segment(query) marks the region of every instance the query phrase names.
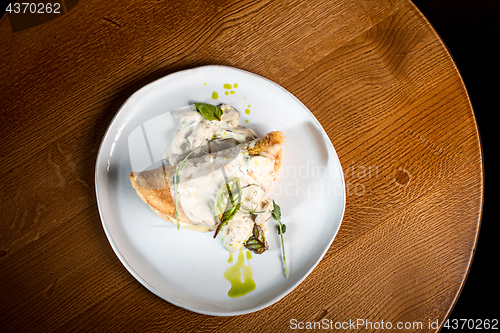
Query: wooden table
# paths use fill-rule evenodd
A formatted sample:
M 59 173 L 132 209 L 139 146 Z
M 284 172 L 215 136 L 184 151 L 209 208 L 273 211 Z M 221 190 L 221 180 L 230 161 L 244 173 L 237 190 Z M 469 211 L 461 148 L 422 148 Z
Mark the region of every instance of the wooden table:
M 228 1 L 215 4 L 205 1 L 174 2 L 94 1 L 64 1 L 61 14 L 41 24 L 5 16 L 0 21 L 1 134 L 3 178 L 0 182 L 2 193 L 0 236 L 0 327 L 2 331 L 219 331 L 289 331 L 292 318 L 302 323 L 324 320 L 340 324 L 361 319 L 375 323 L 422 323 L 411 331 L 436 331 L 451 310 L 463 283 L 475 248 L 482 207 L 483 179 L 481 149 L 476 124 L 467 93 L 449 53 L 421 13 L 408 0 L 350 1 Z M 322 261 L 303 283 L 278 303 L 258 312 L 236 317 L 214 317 L 197 314 L 169 304 L 147 290 L 126 271 L 112 250 L 102 228 L 95 197 L 94 168 L 97 150 L 108 124 L 126 98 L 142 86 L 171 72 L 207 64 L 222 64 L 250 71 L 275 81 L 299 98 L 317 117 L 335 146 L 345 172 L 347 204 L 341 229 Z M 362 331 L 370 327 L 349 327 L 344 331 Z

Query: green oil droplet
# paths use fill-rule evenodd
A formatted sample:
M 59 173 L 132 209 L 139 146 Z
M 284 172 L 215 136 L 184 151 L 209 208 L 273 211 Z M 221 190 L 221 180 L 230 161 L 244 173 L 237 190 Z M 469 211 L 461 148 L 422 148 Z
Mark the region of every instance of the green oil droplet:
M 231 94 L 235 94 L 235 93 L 232 89 L 230 92 Z
M 225 91 L 225 94 L 226 96 L 230 94 L 229 93 L 228 91 Z
M 218 93 L 215 91 L 212 93 L 212 99 L 217 100 L 219 97 Z
M 229 84 L 227 83 L 222 86 L 226 89 L 232 89 L 232 86 Z
M 238 88 L 238 83 L 234 83 L 233 87 L 236 88 Z
M 252 107 L 250 106 L 252 105 L 248 105 L 248 108 Z
M 238 260 L 235 265 L 229 267 L 224 274 L 225 279 L 231 283 L 231 288 L 228 293 L 228 297 L 234 298 L 243 296 L 249 293 L 255 289 L 256 285 L 253 279 L 253 273 L 252 269 L 250 265 L 244 265 L 244 261 L 243 246 L 238 255 Z
M 233 261 L 233 253 L 231 252 L 229 252 L 229 258 L 227 262 L 230 263 L 234 262 Z
M 251 112 L 250 109 L 246 109 L 245 112 L 248 116 Z
M 205 86 L 207 86 L 207 83 L 204 83 Z
M 245 123 L 248 123 L 249 121 L 250 120 L 245 120 Z
M 246 259 L 249 260 L 252 258 L 252 255 L 250 251 L 247 251 L 246 254 Z

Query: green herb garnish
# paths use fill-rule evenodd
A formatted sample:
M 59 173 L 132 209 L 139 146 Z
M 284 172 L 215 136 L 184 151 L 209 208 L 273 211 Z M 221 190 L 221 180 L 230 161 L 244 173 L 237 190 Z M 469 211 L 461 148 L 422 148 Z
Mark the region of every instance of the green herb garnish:
M 281 239 L 282 250 L 283 256 L 283 261 L 287 280 L 289 277 L 289 275 L 286 262 L 285 251 L 284 246 L 283 235 L 286 231 L 286 225 L 281 223 L 281 210 L 279 206 L 273 201 L 274 207 L 271 213 L 272 213 L 272 217 L 278 222 L 278 234 L 280 235 Z
M 220 121 L 222 116 L 223 112 L 219 107 L 209 104 L 201 103 L 194 103 L 195 106 L 200 113 L 209 121 L 216 120 Z
M 245 247 L 251 251 L 256 254 L 261 254 L 268 249 L 268 245 L 261 227 L 255 222 L 252 230 L 252 234 L 249 238 L 244 244 Z M 256 212 L 257 207 L 249 209 L 249 208 L 242 206 L 243 209 L 247 211 L 249 215 L 249 220 L 252 215 L 256 214 L 267 213 L 264 211 Z M 252 199 L 257 193 L 255 190 L 252 194 Z M 252 203 L 252 200 L 249 201 Z
M 241 182 L 238 176 L 230 179 L 225 183 L 217 197 L 215 201 L 215 211 L 219 220 L 219 224 L 215 232 L 213 237 L 216 238 L 216 237 L 223 226 L 228 224 L 229 221 L 233 218 L 240 208 L 241 204 L 242 196 Z
M 261 254 L 266 251 L 269 247 L 267 242 L 264 236 L 264 233 L 262 229 L 259 225 L 255 223 L 253 229 L 252 235 L 244 244 L 245 247 L 254 253 L 259 254 Z
M 284 234 L 286 231 L 286 225 L 284 224 L 280 225 L 282 226 L 278 225 L 277 228 L 277 230 L 279 235 Z

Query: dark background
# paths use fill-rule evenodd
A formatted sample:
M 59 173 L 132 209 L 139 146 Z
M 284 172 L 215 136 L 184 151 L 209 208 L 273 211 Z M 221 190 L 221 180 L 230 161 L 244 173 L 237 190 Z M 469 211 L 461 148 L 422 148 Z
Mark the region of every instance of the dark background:
M 500 319 L 499 290 L 499 277 L 497 270 L 500 260 L 499 256 L 498 219 L 494 214 L 498 176 L 495 165 L 497 160 L 496 153 L 500 150 L 495 146 L 498 142 L 497 131 L 493 128 L 498 122 L 500 87 L 499 81 L 500 57 L 500 0 L 412 0 L 415 4 L 434 27 L 449 50 L 459 70 L 468 91 L 479 129 L 483 152 L 485 188 L 482 219 L 476 251 L 466 280 L 461 293 L 449 317 L 451 319 Z M 500 329 L 500 323 L 496 326 Z
M 497 302 L 500 298 L 499 287 L 500 280 L 496 272 L 500 262 L 498 228 L 499 219 L 494 217 L 494 211 L 498 176 L 495 168 L 497 139 L 495 126 L 500 108 L 497 98 L 500 94 L 499 74 L 500 64 L 500 0 L 412 0 L 430 22 L 443 40 L 455 61 L 465 83 L 474 111 L 479 129 L 482 145 L 484 161 L 484 177 L 485 185 L 482 221 L 476 250 L 469 273 L 457 302 L 450 315 L 449 319 L 500 319 L 500 306 Z M 76 4 L 77 0 L 71 0 Z

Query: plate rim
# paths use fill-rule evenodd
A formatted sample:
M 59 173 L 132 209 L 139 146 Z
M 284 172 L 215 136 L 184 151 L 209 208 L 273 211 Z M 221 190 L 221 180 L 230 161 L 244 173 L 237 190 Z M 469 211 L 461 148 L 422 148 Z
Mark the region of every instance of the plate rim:
M 331 246 L 337 236 L 342 224 L 345 212 L 346 202 L 345 182 L 343 170 L 339 157 L 327 133 L 321 124 L 310 110 L 296 97 L 286 89 L 272 80 L 254 73 L 234 67 L 222 65 L 204 65 L 173 72 L 154 80 L 135 91 L 128 97 L 115 114 L 108 125 L 100 143 L 96 158 L 94 178 L 97 205 L 101 222 L 107 238 L 115 254 L 130 274 L 152 293 L 164 300 L 178 307 L 197 313 L 214 316 L 235 316 L 257 312 L 279 301 L 290 293 L 308 277 L 317 266 Z M 148 283 L 136 272 L 122 255 L 117 246 L 105 222 L 99 191 L 100 186 L 98 180 L 100 176 L 99 167 L 99 162 L 103 155 L 103 148 L 105 141 L 109 140 L 110 131 L 118 117 L 129 103 L 133 100 L 140 97 L 141 94 L 155 86 L 168 77 L 185 74 L 189 72 L 205 70 L 209 68 L 222 68 L 228 70 L 234 70 L 267 81 L 283 91 L 297 102 L 309 115 L 319 128 L 322 136 L 333 151 L 335 159 L 340 167 L 340 178 L 343 190 L 342 195 L 343 199 L 339 225 L 328 245 L 321 251 L 321 255 L 318 258 L 310 267 L 305 274 L 279 294 L 268 301 L 244 310 L 222 312 L 201 310 L 184 304 L 166 296 L 161 294 Z

